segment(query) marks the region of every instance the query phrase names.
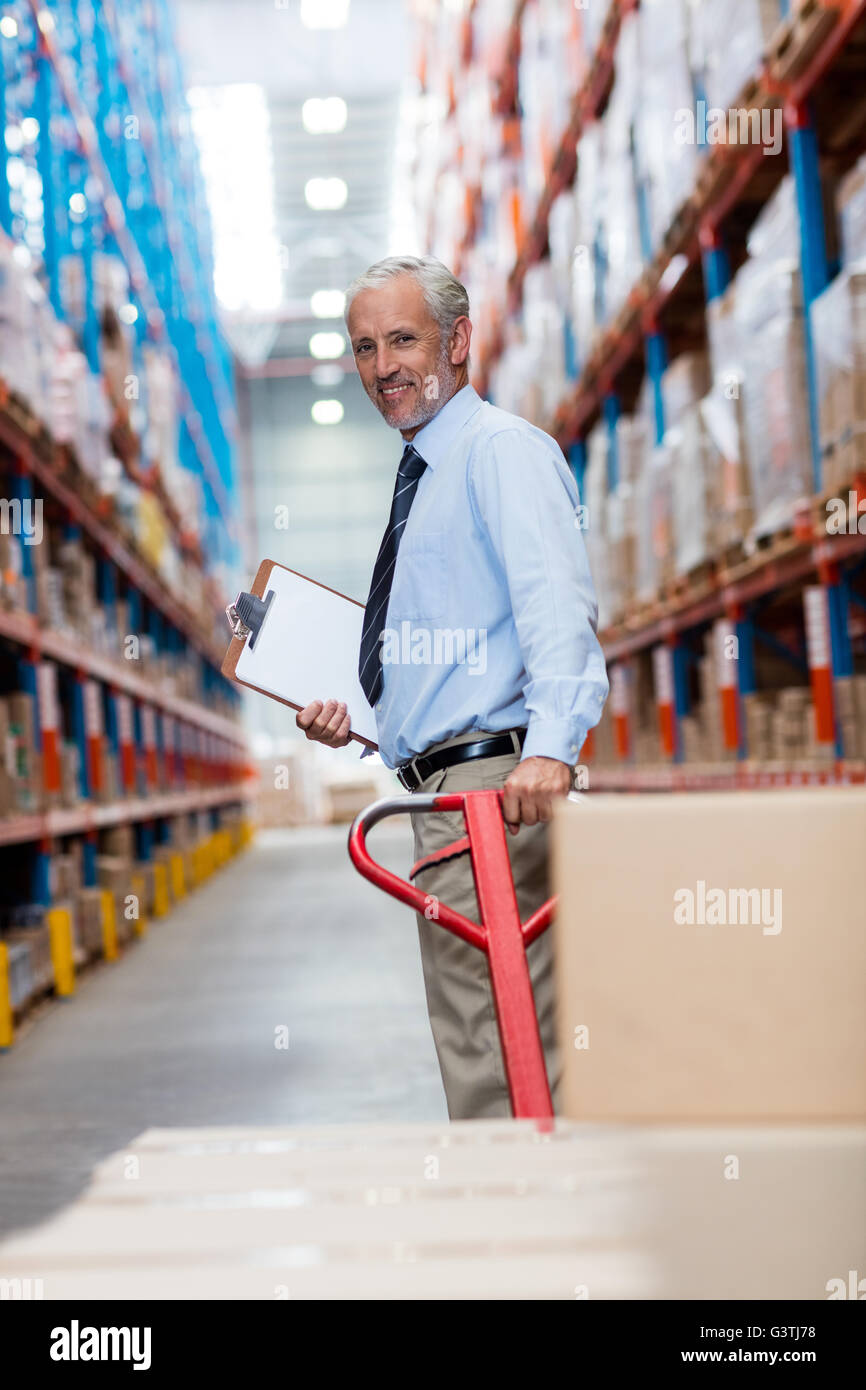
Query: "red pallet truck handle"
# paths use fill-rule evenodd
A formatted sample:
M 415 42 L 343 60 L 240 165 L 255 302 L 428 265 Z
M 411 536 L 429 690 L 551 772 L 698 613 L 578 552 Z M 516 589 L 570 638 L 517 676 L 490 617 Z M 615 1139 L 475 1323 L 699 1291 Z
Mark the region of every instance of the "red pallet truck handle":
M 524 924 L 520 922 L 507 847 L 500 790 L 386 797 L 359 813 L 349 831 L 348 850 L 355 867 L 369 881 L 434 922 L 487 954 L 506 1074 L 514 1118 L 552 1118 L 553 1110 L 526 954 L 527 947 L 550 926 L 557 900 L 551 897 Z M 366 834 L 383 819 L 396 813 L 462 812 L 467 828 L 467 840 L 458 842 L 448 850 L 469 848 L 481 920 L 479 924 L 437 901 L 434 914 L 430 912 L 431 897 L 374 861 L 366 848 Z

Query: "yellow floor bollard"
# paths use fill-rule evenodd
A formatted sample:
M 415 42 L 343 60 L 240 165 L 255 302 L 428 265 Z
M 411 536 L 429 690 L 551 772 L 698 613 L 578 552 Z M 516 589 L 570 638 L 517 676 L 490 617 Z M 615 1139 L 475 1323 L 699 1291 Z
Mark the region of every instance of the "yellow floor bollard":
M 154 862 L 154 917 L 159 918 L 166 916 L 169 910 L 168 879 L 168 873 L 167 866 L 161 862 Z
M 175 901 L 182 899 L 186 893 L 183 856 L 178 851 L 171 854 L 169 862 L 170 868 L 171 892 Z
M 144 909 L 145 883 L 144 875 L 134 874 L 131 877 L 131 891 L 138 901 L 138 916 L 133 922 L 133 929 L 136 935 L 141 936 L 146 935 L 148 928 L 148 920 Z
M 55 992 L 60 997 L 71 996 L 75 991 L 75 981 L 72 921 L 70 909 L 62 907 L 48 909 L 47 918 L 49 930 L 51 954 L 55 981 Z
M 11 988 L 8 952 L 8 947 L 0 942 L 0 1048 L 10 1047 L 14 1041 L 14 1018 L 11 1000 Z
M 117 940 L 116 909 L 115 896 L 111 889 L 103 888 L 101 892 L 101 913 L 103 948 L 103 952 L 105 960 L 116 960 L 119 954 Z

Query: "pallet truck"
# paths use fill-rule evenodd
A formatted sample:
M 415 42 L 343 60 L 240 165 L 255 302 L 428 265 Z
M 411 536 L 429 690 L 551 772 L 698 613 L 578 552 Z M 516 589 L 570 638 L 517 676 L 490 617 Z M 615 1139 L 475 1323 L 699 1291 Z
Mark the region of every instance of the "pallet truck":
M 468 834 L 417 862 L 410 872 L 410 879 L 427 866 L 469 851 L 481 921 L 474 922 L 444 904 L 437 904 L 436 923 L 487 955 L 512 1112 L 515 1118 L 553 1119 L 553 1109 L 526 954 L 527 947 L 550 927 L 557 900 L 550 897 L 524 924 L 520 921 L 506 841 L 501 789 L 434 794 L 426 794 L 380 799 L 359 813 L 350 827 L 347 851 L 361 876 L 423 915 L 430 902 L 429 895 L 377 863 L 367 851 L 366 836 L 382 819 L 397 814 L 462 812 Z

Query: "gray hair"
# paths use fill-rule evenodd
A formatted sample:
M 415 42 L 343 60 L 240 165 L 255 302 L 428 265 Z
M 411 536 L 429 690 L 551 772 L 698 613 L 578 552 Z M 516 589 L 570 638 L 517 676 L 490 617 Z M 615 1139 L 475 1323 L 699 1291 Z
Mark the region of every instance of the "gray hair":
M 390 256 L 375 263 L 351 283 L 346 292 L 345 315 L 347 320 L 353 298 L 361 291 L 381 287 L 390 279 L 402 274 L 410 274 L 421 287 L 426 304 L 440 328 L 443 342 L 449 337 L 457 318 L 469 315 L 469 299 L 466 289 L 443 263 L 434 257 Z

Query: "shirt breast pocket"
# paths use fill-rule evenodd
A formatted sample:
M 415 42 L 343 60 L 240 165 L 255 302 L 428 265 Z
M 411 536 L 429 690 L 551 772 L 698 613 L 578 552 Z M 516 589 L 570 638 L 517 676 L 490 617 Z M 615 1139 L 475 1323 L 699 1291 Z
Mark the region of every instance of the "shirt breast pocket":
M 447 573 L 446 568 L 445 533 L 417 533 L 404 536 L 399 546 L 388 612 L 389 623 L 406 619 L 428 622 L 444 617 L 447 598 Z

